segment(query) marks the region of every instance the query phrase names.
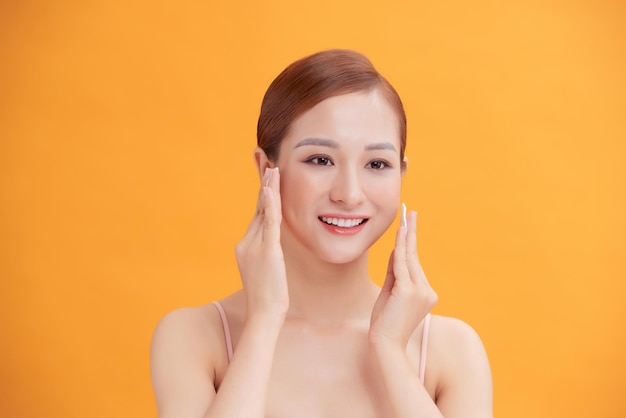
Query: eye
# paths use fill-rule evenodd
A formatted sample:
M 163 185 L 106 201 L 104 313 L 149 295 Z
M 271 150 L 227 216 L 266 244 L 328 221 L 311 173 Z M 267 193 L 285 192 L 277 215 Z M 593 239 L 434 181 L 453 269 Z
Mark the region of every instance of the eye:
M 333 165 L 333 164 L 330 158 L 325 156 L 313 156 L 305 161 L 316 165 L 328 166 Z
M 386 161 L 382 160 L 376 160 L 372 161 L 366 165 L 366 168 L 370 168 L 376 170 L 381 170 L 387 168 L 391 167 L 390 166 Z

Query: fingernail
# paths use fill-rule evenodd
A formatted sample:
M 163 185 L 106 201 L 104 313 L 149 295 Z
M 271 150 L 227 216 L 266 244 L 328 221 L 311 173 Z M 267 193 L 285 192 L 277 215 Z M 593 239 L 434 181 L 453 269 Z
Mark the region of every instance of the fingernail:
M 406 214 L 407 210 L 406 206 L 403 202 L 402 204 L 402 211 L 401 226 L 406 228 L 407 224 Z

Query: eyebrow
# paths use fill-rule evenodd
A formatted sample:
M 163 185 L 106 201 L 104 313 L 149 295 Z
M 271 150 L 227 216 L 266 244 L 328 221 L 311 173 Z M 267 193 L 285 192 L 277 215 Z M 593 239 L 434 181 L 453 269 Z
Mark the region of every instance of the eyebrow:
M 396 152 L 397 152 L 396 148 L 395 147 L 392 143 L 386 142 L 379 142 L 381 143 L 376 143 L 365 146 L 365 150 L 390 150 Z
M 332 148 L 339 148 L 339 143 L 335 141 L 330 139 L 316 138 L 307 138 L 300 141 L 296 144 L 294 148 L 311 145 L 316 146 L 324 146 Z
M 305 138 L 297 143 L 294 148 L 305 146 L 323 146 L 333 148 L 339 148 L 340 146 L 338 142 L 334 140 L 322 138 Z M 378 150 L 389 150 L 397 152 L 396 148 L 392 143 L 386 142 L 380 142 L 378 143 L 370 144 L 365 147 L 365 151 Z

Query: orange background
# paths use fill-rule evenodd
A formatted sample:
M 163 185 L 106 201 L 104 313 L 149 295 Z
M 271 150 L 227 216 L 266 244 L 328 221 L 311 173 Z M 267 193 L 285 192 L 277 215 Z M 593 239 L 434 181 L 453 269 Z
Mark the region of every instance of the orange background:
M 334 46 L 362 50 L 401 92 L 408 114 L 410 164 L 403 193 L 409 207 L 420 211 L 419 236 L 421 261 L 440 299 L 435 312 L 465 319 L 481 333 L 493 367 L 496 417 L 625 417 L 626 334 L 626 168 L 626 4 L 622 1 L 392 1 L 388 2 L 338 1 L 302 2 L 271 0 L 242 2 L 60 1 L 0 2 L 0 328 L 0 417 L 135 417 L 156 415 L 148 371 L 150 336 L 157 322 L 170 309 L 217 300 L 240 286 L 232 249 L 244 232 L 254 206 L 257 184 L 252 159 L 258 110 L 265 88 L 285 65 L 307 54 Z M 372 275 L 381 280 L 391 241 L 388 234 L 372 252 Z

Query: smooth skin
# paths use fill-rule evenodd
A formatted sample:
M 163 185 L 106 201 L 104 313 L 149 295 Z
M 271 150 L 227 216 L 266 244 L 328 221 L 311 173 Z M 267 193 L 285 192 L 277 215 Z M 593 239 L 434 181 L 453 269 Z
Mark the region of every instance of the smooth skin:
M 400 162 L 398 128 L 394 112 L 377 90 L 328 98 L 295 120 L 281 145 L 278 161 L 270 161 L 262 150 L 255 149 L 255 160 L 262 181 L 256 210 L 248 229 L 235 251 L 243 289 L 221 301 L 229 320 L 236 354 L 228 363 L 222 326 L 217 310 L 211 305 L 176 310 L 163 318 L 154 332 L 151 355 L 151 372 L 160 418 L 231 417 L 342 417 L 438 417 L 455 418 L 492 417 L 492 380 L 486 353 L 478 335 L 463 321 L 435 315 L 431 317 L 425 384 L 420 381 L 417 373 L 424 318 L 438 300 L 417 258 L 417 213 L 408 212 L 406 226 L 399 226 L 382 290 L 368 277 L 367 250 L 390 226 L 397 215 L 404 165 Z M 367 219 L 358 232 L 352 234 L 333 229 L 321 220 L 331 218 Z

